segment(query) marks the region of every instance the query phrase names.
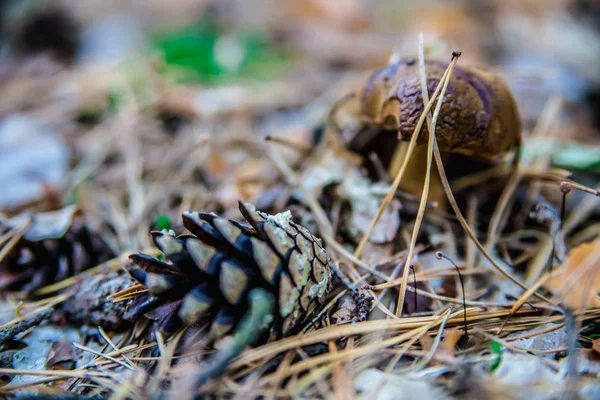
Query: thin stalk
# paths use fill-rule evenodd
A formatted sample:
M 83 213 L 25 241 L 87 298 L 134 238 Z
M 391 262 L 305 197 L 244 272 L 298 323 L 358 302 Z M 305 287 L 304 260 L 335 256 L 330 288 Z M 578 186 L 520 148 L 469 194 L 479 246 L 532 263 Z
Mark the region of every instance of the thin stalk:
M 391 202 L 398 188 L 402 178 L 405 172 L 410 158 L 416 144 L 417 137 L 418 137 L 426 117 L 430 110 L 442 87 L 442 83 L 446 78 L 448 70 L 446 71 L 442 77 L 431 99 L 425 107 L 418 121 L 411 138 L 405 159 L 400 169 L 396 175 L 389 191 L 383 201 L 376 215 L 371 222 L 368 230 L 359 243 L 354 253 L 355 257 L 359 258 L 375 226 Z
M 449 184 L 445 171 L 439 149 L 436 142 L 434 149 L 434 154 L 436 163 L 440 177 L 450 204 L 454 211 L 457 217 L 459 222 L 469 237 L 475 244 L 478 249 L 501 274 L 526 291 L 529 290 L 527 286 L 514 277 L 500 265 L 496 262 L 476 237 L 474 233 L 465 220 L 455 199 Z M 556 305 L 545 297 L 535 292 L 533 295 L 546 302 L 553 305 Z
M 428 144 L 427 167 L 424 186 L 410 242 L 409 251 L 403 271 L 403 280 L 399 292 L 396 315 L 400 316 L 402 313 L 402 309 L 405 299 L 408 274 L 409 267 L 412 261 L 417 238 L 424 215 L 429 192 L 433 154 L 433 149 L 436 142 L 435 137 L 435 127 L 440 113 L 444 98 L 453 70 L 461 53 L 453 53 L 452 60 L 447 69 L 444 75 L 444 80 L 440 81 L 440 85 L 443 85 L 436 107 L 431 124 L 432 128 L 429 133 L 428 138 Z M 422 121 L 429 111 L 425 110 L 421 117 Z M 411 156 L 407 154 L 407 160 Z

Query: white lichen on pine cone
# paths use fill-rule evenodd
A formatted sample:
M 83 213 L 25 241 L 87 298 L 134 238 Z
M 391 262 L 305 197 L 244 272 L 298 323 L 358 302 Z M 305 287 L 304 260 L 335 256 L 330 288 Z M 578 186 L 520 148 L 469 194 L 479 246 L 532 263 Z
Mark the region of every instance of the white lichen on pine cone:
M 136 299 L 126 316 L 131 320 L 144 313 L 160 321 L 159 328 L 164 334 L 169 334 L 182 327 L 206 321 L 210 324 L 210 338 L 215 339 L 235 330 L 236 326 L 249 309 L 249 294 L 253 288 L 262 288 L 273 294 L 276 304 L 272 326 L 280 334 L 287 335 L 295 332 L 322 304 L 332 285 L 331 261 L 323 247 L 322 242 L 303 227 L 293 222 L 289 211 L 274 215 L 258 212 L 252 205 L 240 203 L 239 208 L 246 221 L 239 222 L 219 217 L 213 213 L 187 212 L 183 214 L 184 225 L 193 235 L 186 234 L 177 236 L 171 231 L 153 232 L 153 241 L 164 255 L 165 261 L 141 254 L 132 255 L 130 273 L 135 279 L 146 287 L 148 291 Z

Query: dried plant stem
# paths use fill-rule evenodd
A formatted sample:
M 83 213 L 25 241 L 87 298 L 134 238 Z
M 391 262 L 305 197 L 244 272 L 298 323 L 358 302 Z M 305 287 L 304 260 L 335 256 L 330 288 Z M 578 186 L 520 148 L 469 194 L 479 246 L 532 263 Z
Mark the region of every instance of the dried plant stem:
M 400 347 L 399 352 L 393 356 L 385 370 L 386 373 L 391 373 L 398 362 L 415 343 L 429 332 L 424 331 L 419 334 L 414 336 L 408 341 Z M 444 321 L 444 327 L 446 321 Z
M 559 96 L 553 95 L 547 100 L 541 113 L 528 139 L 535 138 L 549 140 L 554 140 L 559 130 L 555 128 L 559 127 L 558 119 L 562 106 L 563 101 Z M 543 186 L 542 182 L 537 181 L 533 181 L 527 189 L 526 195 L 523 206 L 518 216 L 517 223 L 522 223 L 526 220 L 534 202 L 539 195 Z M 530 163 L 536 168 L 543 170 L 547 170 L 551 166 L 549 154 L 537 158 Z
M 482 253 L 500 273 L 525 290 L 529 289 L 514 277 L 493 259 L 486 249 L 482 245 L 464 218 L 457 204 L 451 189 L 444 169 L 443 162 L 437 143 L 433 134 L 435 127 L 433 121 L 427 125 L 431 136 L 429 137 L 433 137 L 433 150 L 436 163 L 443 187 L 446 194 L 456 216 L 464 230 L 477 247 Z M 421 71 L 421 83 L 423 95 L 423 101 L 425 102 L 427 98 L 426 82 L 424 74 L 424 68 L 422 39 L 421 35 L 420 55 Z M 552 304 L 548 299 L 541 295 L 534 293 L 537 297 Z M 403 285 L 406 285 L 406 276 L 403 280 Z
M 287 138 L 283 137 L 269 135 L 265 137 L 265 140 L 270 142 L 279 144 L 285 146 L 298 152 L 301 154 L 306 155 L 310 153 L 311 149 L 310 147 L 294 142 Z
M 449 318 L 450 310 L 442 316 L 437 317 L 431 322 L 390 338 L 371 344 L 337 352 L 338 353 L 327 353 L 309 358 L 300 362 L 294 364 L 285 372 L 285 376 L 289 376 L 295 373 L 300 373 L 326 363 L 332 363 L 367 355 L 379 350 L 402 343 L 414 336 L 428 331 L 435 326 L 445 322 Z
M 4 246 L 0 250 L 0 263 L 4 259 L 24 235 L 27 231 L 32 222 L 30 219 L 25 223 L 24 223 L 22 227 L 18 228 L 12 232 L 13 234 Z
M 426 116 L 429 112 L 438 95 L 441 90 L 443 81 L 447 78 L 447 70 L 442 77 L 431 99 L 425 107 L 421 115 L 413 132 L 406 155 L 406 157 L 400 169 L 396 175 L 393 182 L 376 215 L 371 222 L 369 228 L 359 243 L 354 253 L 355 257 L 360 258 L 363 250 L 375 226 L 391 202 L 398 188 L 407 166 L 424 122 Z
M 497 307 L 508 308 L 514 305 L 511 303 L 502 303 L 484 302 L 469 300 L 464 300 L 440 295 L 428 292 L 420 289 L 416 289 L 417 294 L 424 297 L 430 298 L 434 300 L 440 300 L 440 301 L 469 306 L 474 307 Z M 540 308 L 550 309 L 556 311 L 559 309 L 555 307 L 542 307 L 538 305 L 539 309 Z M 409 287 L 406 289 L 409 291 L 415 291 L 415 288 Z
M 20 375 L 43 376 L 61 377 L 72 378 L 79 378 L 98 377 L 102 377 L 109 376 L 109 372 L 80 371 L 78 370 L 69 371 L 53 370 L 24 370 L 20 369 L 0 368 L 0 374 L 13 375 Z
M 333 228 L 325 212 L 314 196 L 302 185 L 297 177 L 288 164 L 283 158 L 279 152 L 269 149 L 268 155 L 271 160 L 284 176 L 290 185 L 297 188 L 302 194 L 304 200 L 314 214 L 315 219 L 319 226 L 319 228 L 322 234 L 330 237 L 334 237 Z
M 422 195 L 412 233 L 409 248 L 409 252 L 404 267 L 402 281 L 399 292 L 396 313 L 397 316 L 401 316 L 406 294 L 407 281 L 409 269 L 414 253 L 416 242 L 425 211 L 429 192 L 433 154 L 433 149 L 435 141 L 435 127 L 440 113 L 444 98 L 453 70 L 460 55 L 459 53 L 455 53 L 442 79 L 440 83 L 442 87 L 431 124 L 428 137 L 427 167 Z M 423 112 L 425 116 L 429 113 L 426 109 Z M 420 134 L 420 130 L 413 134 Z M 407 161 L 411 155 L 407 154 Z
M 513 172 L 512 166 L 508 164 L 503 164 L 490 168 L 483 171 L 453 179 L 452 185 L 456 190 L 461 191 L 489 180 L 506 176 Z M 570 172 L 561 169 L 553 168 L 541 170 L 542 169 L 526 166 L 519 166 L 519 172 L 523 180 L 529 180 L 553 182 L 560 182 L 566 179 L 570 176 Z
M 592 194 L 595 196 L 600 196 L 600 191 L 596 189 L 593 189 L 578 183 L 566 180 L 572 185 L 572 187 L 575 189 Z
M 485 247 L 487 251 L 491 251 L 493 247 L 496 243 L 499 232 L 502 228 L 502 218 L 511 198 L 519 184 L 521 180 L 521 175 L 518 170 L 516 167 L 505 187 L 492 213 L 488 229 Z
M 511 315 L 515 313 L 519 309 L 520 309 L 535 292 L 540 287 L 547 281 L 551 274 L 544 274 L 533 284 L 532 284 L 530 288 L 522 294 L 513 306 L 510 311 Z
M 550 276 L 550 274 L 545 274 L 540 277 L 530 288 L 521 295 L 517 301 L 511 308 L 510 312 L 507 316 L 503 322 L 499 327 L 497 332 L 498 336 L 501 333 L 511 317 L 522 307 L 533 294 L 536 291 L 543 285 Z
M 300 335 L 284 338 L 257 348 L 248 350 L 229 366 L 233 369 L 257 362 L 263 359 L 270 359 L 280 353 L 297 348 L 338 338 L 372 333 L 395 332 L 403 330 L 412 330 L 430 324 L 442 323 L 443 318 L 436 316 L 426 316 L 422 317 L 406 317 L 401 319 L 375 320 L 327 327 Z M 475 313 L 469 313 L 469 321 L 488 321 L 493 318 L 500 318 L 508 315 L 508 310 L 500 310 L 496 311 L 482 311 Z M 453 325 L 462 324 L 462 309 L 452 313 L 447 322 Z M 518 314 L 531 315 L 531 311 L 522 311 Z
M 466 303 L 465 288 L 464 282 L 460 270 L 457 265 L 450 257 L 446 256 L 441 252 L 437 252 L 437 257 L 440 259 L 445 259 L 451 263 L 455 268 L 460 282 L 462 297 L 463 304 L 463 308 L 464 326 L 466 338 L 469 339 L 467 321 Z
M 11 384 L 1 387 L 0 388 L 0 393 L 12 393 L 16 391 L 35 386 L 55 382 L 68 379 L 70 378 L 66 377 L 49 377 L 51 378 L 46 378 L 32 381 L 28 381 L 24 383 L 16 384 Z
M 526 291 L 528 290 L 528 287 L 513 276 L 500 265 L 493 258 L 476 237 L 474 233 L 465 220 L 455 199 L 449 184 L 445 171 L 439 149 L 436 142 L 434 149 L 434 155 L 443 186 L 449 201 L 457 217 L 459 222 L 469 237 L 474 243 L 479 250 L 501 274 Z M 545 297 L 536 292 L 532 294 L 549 304 L 556 305 Z
M 57 292 L 73 285 L 83 277 L 80 275 L 91 276 L 105 272 L 115 271 L 121 268 L 127 260 L 130 253 L 126 252 L 114 258 L 100 264 L 92 268 L 85 270 L 82 274 L 74 276 L 68 278 L 50 285 L 38 289 L 35 293 L 36 296 L 42 296 Z M 158 256 L 159 252 L 154 248 L 150 248 L 139 251 L 153 256 Z
M 289 367 L 293 360 L 297 352 L 290 350 L 285 355 L 282 361 L 279 365 L 276 371 L 271 375 L 275 378 L 271 389 L 265 396 L 265 400 L 275 400 L 277 397 L 278 391 L 282 384 L 284 379 L 284 371 Z
M 440 325 L 433 344 L 425 356 L 421 358 L 418 362 L 408 369 L 413 371 L 418 370 L 426 366 L 432 359 L 434 355 L 440 344 L 445 326 L 452 312 L 452 307 L 450 307 L 446 313 L 444 318 Z
M 63 302 L 69 298 L 74 294 L 72 293 L 66 293 L 47 299 L 45 299 L 44 303 L 40 307 L 29 313 L 24 315 L 20 315 L 16 318 L 2 325 L 0 325 L 0 329 L 4 329 L 22 321 L 28 318 L 38 314 L 45 310 L 51 309 L 53 307 Z
M 100 352 L 89 348 L 83 345 L 76 343 L 72 343 L 73 346 L 79 349 L 93 354 L 99 357 L 104 358 L 108 360 L 125 368 L 134 370 L 134 368 L 129 365 L 128 364 L 106 354 L 104 354 Z
M 101 326 L 98 326 L 98 330 L 100 334 L 104 339 L 110 347 L 112 347 L 114 351 L 118 352 L 122 351 L 121 350 L 111 339 L 106 333 Z M 129 360 L 129 359 L 125 354 L 121 354 L 121 356 L 126 363 L 131 367 L 138 370 L 138 371 L 142 371 L 139 367 Z
M 435 270 L 433 269 L 415 274 L 415 278 L 417 282 L 426 282 L 442 278 L 451 277 L 458 277 L 455 270 L 452 266 L 452 269 L 445 268 L 442 270 Z M 387 282 L 367 287 L 370 289 L 379 291 L 398 286 L 402 283 L 402 278 L 388 281 Z M 489 273 L 489 269 L 480 267 L 476 269 L 468 269 L 461 272 L 461 276 L 482 275 Z
M 367 271 L 376 276 L 380 277 L 386 281 L 390 281 L 392 278 L 374 268 L 357 258 L 339 243 L 332 238 L 326 235 L 322 235 L 324 241 L 330 245 L 339 255 L 363 269 Z

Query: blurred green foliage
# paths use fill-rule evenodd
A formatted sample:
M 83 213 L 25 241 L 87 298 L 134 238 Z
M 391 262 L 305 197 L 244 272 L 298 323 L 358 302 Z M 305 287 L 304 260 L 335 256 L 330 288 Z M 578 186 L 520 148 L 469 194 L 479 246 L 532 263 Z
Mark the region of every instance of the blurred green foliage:
M 525 141 L 521 153 L 521 160 L 525 162 L 531 162 L 540 157 L 549 157 L 552 165 L 557 167 L 571 170 L 600 172 L 600 146 L 585 145 L 574 142 L 559 142 L 554 140 L 542 139 L 530 139 Z
M 155 221 L 155 225 L 156 229 L 161 230 L 170 229 L 171 226 L 171 222 L 168 216 L 161 214 L 156 217 Z
M 286 71 L 290 65 L 289 57 L 280 49 L 275 46 L 265 33 L 258 31 L 249 31 L 224 32 L 216 23 L 209 20 L 202 20 L 193 25 L 185 27 L 169 32 L 155 35 L 151 41 L 152 51 L 158 54 L 164 62 L 161 71 L 179 82 L 199 81 L 213 85 L 225 84 L 234 81 L 245 80 L 264 80 L 275 77 Z
M 598 318 L 597 320 L 587 321 L 585 323 L 585 328 L 582 330 L 581 335 L 582 336 L 592 340 L 599 339 L 600 337 L 600 321 Z

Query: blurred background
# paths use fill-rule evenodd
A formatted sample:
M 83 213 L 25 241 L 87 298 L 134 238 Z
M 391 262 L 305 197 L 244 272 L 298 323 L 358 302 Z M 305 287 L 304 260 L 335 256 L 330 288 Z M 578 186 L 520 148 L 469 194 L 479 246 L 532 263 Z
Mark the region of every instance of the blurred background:
M 64 356 L 49 349 L 60 341 L 84 344 L 104 352 L 106 343 L 80 325 L 121 329 L 126 302 L 113 302 L 109 296 L 135 285 L 122 269 L 129 254 L 139 251 L 156 255 L 149 231 L 171 229 L 182 234 L 181 213 L 190 209 L 215 212 L 238 220 L 237 201 L 242 199 L 271 214 L 290 209 L 295 220 L 320 237 L 318 218 L 306 205 L 307 191 L 320 203 L 340 245 L 352 251 L 367 230 L 390 186 L 378 145 L 362 153 L 323 139 L 341 138 L 326 126 L 331 107 L 349 92 L 359 92 L 368 76 L 394 59 L 416 56 L 422 31 L 427 59 L 449 60 L 453 49 L 462 51 L 458 66 L 477 66 L 501 75 L 512 89 L 523 120 L 522 166 L 533 178 L 517 185 L 506 209 L 506 229 L 498 229 L 499 259 L 530 285 L 568 249 L 600 237 L 600 204 L 597 197 L 576 190 L 569 194 L 564 214 L 557 182 L 541 182 L 550 167 L 561 167 L 559 181 L 573 171 L 573 180 L 597 189 L 600 185 L 600 0 L 465 0 L 461 1 L 341 0 L 0 0 L 0 294 L 9 300 L 0 299 L 0 325 L 39 305 L 37 298 L 70 288 L 59 314 L 53 314 L 52 343 L 43 336 L 30 335 L 25 348 L 15 341 L 0 350 L 0 367 L 9 366 L 17 370 L 50 368 L 63 361 L 88 368 L 91 358 Z M 435 278 L 420 281 L 418 288 L 452 297 L 467 292 L 467 299 L 504 304 L 521 296 L 521 289 L 491 272 L 490 265 L 469 274 L 466 288 L 459 290 L 452 266 L 434 254 L 439 250 L 463 267 L 478 267 L 480 259 L 453 217 L 440 203 L 427 209 L 414 263 L 421 280 L 421 268 Z M 400 190 L 371 236 L 360 260 L 391 276 L 399 274 L 411 236 L 419 198 Z M 470 225 L 481 237 L 506 184 L 505 176 L 484 175 L 469 163 L 448 163 L 449 177 Z M 524 361 L 508 381 L 489 376 L 494 387 L 511 387 L 529 374 L 555 390 L 567 372 L 552 370 L 552 380 Z M 344 135 L 362 135 L 355 105 L 349 104 L 340 115 Z M 408 313 L 442 309 L 442 303 L 416 294 L 405 306 Z M 138 375 L 119 375 L 103 390 L 116 392 L 123 377 L 149 389 L 162 378 L 162 357 L 152 385 L 137 379 Z M 589 293 L 596 302 L 600 283 L 580 274 L 573 294 Z M 491 318 L 477 316 L 474 323 L 496 336 L 500 316 L 489 308 Z M 351 320 L 357 303 L 353 300 L 333 318 Z M 355 374 L 374 363 L 360 355 L 351 369 Z M 358 283 L 358 272 L 342 261 L 338 266 Z M 406 175 L 421 184 L 423 172 L 414 169 Z M 398 297 L 391 291 L 380 304 L 394 305 Z M 452 360 L 460 332 L 446 347 Z M 457 374 L 457 381 L 473 385 L 479 380 Z M 595 352 L 600 323 L 592 323 Z M 516 329 L 529 329 L 534 322 L 515 322 Z M 125 333 L 121 348 L 138 340 Z M 77 377 L 76 384 L 86 391 L 92 386 Z M 461 173 L 473 175 L 467 184 L 459 182 Z M 18 385 L 31 378 L 17 377 L 10 384 Z M 16 300 L 35 298 L 37 302 L 23 305 Z M 17 343 L 26 355 L 13 356 Z M 590 375 L 597 385 L 597 362 Z M 238 387 L 244 398 L 248 386 L 223 384 Z M 403 385 L 423 380 L 412 378 L 399 381 Z M 547 345 L 565 351 L 564 343 Z M 0 387 L 9 381 L 2 373 Z M 290 365 L 286 354 L 280 365 Z M 433 345 L 420 339 L 424 349 Z M 369 318 L 386 318 L 374 312 Z M 302 181 L 302 192 L 293 181 Z
M 275 180 L 271 166 L 259 157 L 248 158 L 247 138 L 277 134 L 306 145 L 317 134 L 334 102 L 348 92 L 359 90 L 369 73 L 387 63 L 391 56 L 415 56 L 420 32 L 424 33 L 428 57 L 446 59 L 453 49 L 462 50 L 461 64 L 483 67 L 502 75 L 513 89 L 523 117 L 527 137 L 545 112 L 544 146 L 530 146 L 525 158 L 546 157 L 555 165 L 587 171 L 600 167 L 599 103 L 600 89 L 600 2 L 592 0 L 486 1 L 310 0 L 169 0 L 1 1 L 0 122 L 0 210 L 12 215 L 24 209 L 46 210 L 77 202 L 100 223 L 110 222 L 114 253 L 148 243 L 147 230 L 158 214 L 177 220 L 179 211 L 187 207 L 229 210 L 240 197 L 259 201 Z
M 557 94 L 569 100 L 594 105 L 600 83 L 600 42 L 598 38 L 600 26 L 600 3 L 594 0 L 488 1 L 297 0 L 221 0 L 131 1 L 90 0 L 85 2 L 62 0 L 2 0 L 2 78 L 3 88 L 28 72 L 34 78 L 56 73 L 62 69 L 77 70 L 98 67 L 96 79 L 107 79 L 99 71 L 125 62 L 144 63 L 131 68 L 149 68 L 161 73 L 164 78 L 189 85 L 223 86 L 241 82 L 272 81 L 277 79 L 324 81 L 333 85 L 342 78 L 345 71 L 377 68 L 386 63 L 392 53 L 403 55 L 415 53 L 417 32 L 423 32 L 432 55 L 447 57 L 450 48 L 463 51 L 462 63 L 484 66 L 500 71 L 518 93 L 529 92 L 519 98 Z M 19 99 L 3 96 L 2 113 L 19 110 Z M 26 97 L 27 90 L 13 89 L 15 96 Z M 65 94 L 68 89 L 57 87 L 53 95 Z M 70 89 L 77 92 L 79 82 L 75 81 Z M 51 99 L 39 97 L 36 102 L 47 102 Z

